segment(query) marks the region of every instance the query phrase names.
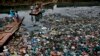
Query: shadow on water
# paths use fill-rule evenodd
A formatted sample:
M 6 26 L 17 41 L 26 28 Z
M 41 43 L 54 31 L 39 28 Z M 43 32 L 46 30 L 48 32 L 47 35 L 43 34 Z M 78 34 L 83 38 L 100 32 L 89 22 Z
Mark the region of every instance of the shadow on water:
M 30 14 L 31 18 L 32 23 L 35 19 L 35 21 L 39 21 L 42 17 L 42 13 L 37 14 L 39 15 L 33 16 L 35 15 L 31 15 Z
M 29 5 L 25 5 L 15 6 L 4 6 L 0 5 L 0 13 L 8 13 L 9 15 L 9 11 L 10 9 L 14 9 L 15 11 L 24 10 L 29 10 Z

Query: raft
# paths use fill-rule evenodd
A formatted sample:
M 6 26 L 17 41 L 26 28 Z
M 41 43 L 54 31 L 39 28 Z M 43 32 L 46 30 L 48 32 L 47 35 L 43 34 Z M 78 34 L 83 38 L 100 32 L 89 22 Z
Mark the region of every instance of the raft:
M 41 8 L 40 10 L 34 10 L 33 8 L 32 12 L 29 13 L 29 15 L 36 15 L 34 16 L 41 14 L 39 13 L 43 13 L 42 12 Z
M 34 7 L 36 8 L 31 8 L 31 13 L 30 11 L 29 15 L 35 15 L 35 16 L 40 14 L 41 12 L 42 14 L 42 9 L 43 5 L 41 4 L 39 4 Z
M 6 41 L 10 38 L 11 38 L 12 35 L 17 31 L 21 24 L 24 18 L 24 17 L 17 22 L 13 21 L 15 22 L 11 22 L 11 23 L 4 26 L 5 29 L 1 32 L 0 33 L 0 47 L 3 46 Z

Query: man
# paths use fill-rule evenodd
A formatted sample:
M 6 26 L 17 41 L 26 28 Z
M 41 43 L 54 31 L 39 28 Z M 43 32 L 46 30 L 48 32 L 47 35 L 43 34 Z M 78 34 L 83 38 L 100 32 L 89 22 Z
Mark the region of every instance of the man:
M 13 17 L 15 16 L 15 13 L 11 8 L 10 12 L 10 16 Z
M 10 15 L 12 19 L 16 22 L 15 16 L 15 12 L 11 9 L 10 11 Z
M 15 17 L 17 21 L 18 23 L 19 21 L 19 16 L 17 10 L 15 13 Z

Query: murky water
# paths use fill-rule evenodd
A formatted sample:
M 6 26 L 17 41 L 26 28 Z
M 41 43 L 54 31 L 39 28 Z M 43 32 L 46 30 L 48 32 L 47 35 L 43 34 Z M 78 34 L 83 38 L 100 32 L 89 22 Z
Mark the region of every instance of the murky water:
M 64 16 L 64 17 L 72 18 L 72 19 L 79 19 L 84 17 L 84 18 L 90 18 L 91 19 L 91 18 L 100 18 L 100 7 L 99 6 L 92 6 L 92 7 L 57 7 L 57 5 L 55 5 L 53 6 L 53 9 L 45 9 L 45 12 L 42 15 L 43 17 L 39 19 L 45 18 L 45 16 L 51 15 L 51 14 L 55 14 L 55 15 L 57 18 L 62 18 L 60 16 Z M 20 16 L 24 16 L 25 18 L 23 22 L 23 24 L 25 24 L 25 26 L 23 26 L 30 30 L 31 31 L 35 29 L 40 29 L 40 27 L 36 27 L 36 28 L 35 27 L 33 28 L 33 22 L 32 23 L 31 16 L 29 14 L 30 13 L 30 10 L 26 10 L 26 11 L 18 11 L 19 14 Z M 36 18 L 33 16 L 33 19 Z M 59 15 L 61 15 L 59 16 Z M 41 25 L 41 26 L 43 26 Z
M 43 17 L 39 19 L 41 19 L 48 15 L 55 14 L 56 17 L 60 18 L 59 15 L 70 18 L 74 19 L 78 18 L 76 19 L 84 18 L 82 17 L 87 18 L 100 18 L 100 6 L 96 6 L 86 7 L 57 7 L 57 5 L 54 5 L 52 10 L 52 8 L 47 9 L 43 9 L 46 11 L 43 13 L 42 14 Z M 19 16 L 21 17 L 25 17 L 25 18 L 23 22 L 23 24 L 26 26 L 22 26 L 28 29 L 30 31 L 34 30 L 35 29 L 40 29 L 40 27 L 34 27 L 33 29 L 33 26 L 34 22 L 33 24 L 34 20 L 35 17 L 33 15 L 33 23 L 32 21 L 31 17 L 32 18 L 30 14 L 29 16 L 30 10 L 25 10 L 23 11 L 18 11 Z M 7 16 L 9 15 L 7 14 L 0 14 L 0 18 Z M 58 15 L 58 16 L 57 17 L 57 15 Z M 42 25 L 41 24 L 41 26 L 42 26 Z
M 96 18 L 100 18 L 100 6 L 84 7 L 57 7 L 57 5 L 54 5 L 52 10 L 52 8 L 50 9 L 45 9 L 45 11 L 42 16 L 53 14 L 61 14 L 63 16 L 69 17 L 73 19 L 78 18 L 83 18 L 81 17 L 90 18 L 94 18 L 92 17 Z M 24 18 L 23 24 L 25 24 L 25 27 L 29 29 L 32 30 L 33 23 L 31 19 L 31 18 L 30 14 L 29 16 L 30 10 L 26 10 L 22 11 L 18 11 L 19 16 L 21 17 L 25 17 L 25 20 Z M 4 17 L 8 15 L 5 14 L 1 14 L 0 17 Z M 35 18 L 33 15 L 33 20 Z M 31 28 L 32 29 L 30 29 L 30 28 Z
M 100 6 L 96 6 L 86 7 L 57 7 L 57 5 L 54 5 L 53 8 L 45 9 L 44 8 L 45 12 L 43 13 L 42 14 L 42 18 L 40 16 L 40 19 L 44 19 L 43 18 L 50 16 L 48 15 L 55 15 L 53 16 L 57 18 L 58 19 L 62 19 L 60 18 L 64 17 L 72 19 L 76 19 L 87 18 L 91 19 L 92 18 L 96 18 L 94 19 L 99 18 L 100 20 Z M 23 25 L 20 27 L 23 27 L 27 29 L 29 31 L 42 31 L 42 29 L 43 25 L 38 23 L 39 25 L 40 26 L 35 26 L 34 28 L 35 21 L 34 23 L 35 16 L 34 16 L 29 15 L 30 11 L 31 10 L 23 10 L 25 11 L 21 10 L 23 11 L 18 11 L 19 16 L 21 17 L 25 17 L 24 22 L 23 20 Z M 9 15 L 7 14 L 0 14 L 0 18 L 7 16 Z M 32 18 L 33 16 L 33 21 L 32 22 Z
M 86 7 L 57 7 L 57 5 L 54 5 L 52 10 L 52 8 L 50 9 L 51 8 L 48 9 L 44 9 L 45 11 L 42 15 L 43 17 L 41 19 L 45 17 L 43 16 L 54 14 L 55 14 L 56 17 L 58 13 L 60 15 L 63 16 L 68 17 L 74 19 L 78 18 L 76 19 L 80 18 L 84 18 L 82 17 L 87 18 L 100 18 L 100 6 L 96 6 Z M 26 10 L 22 11 L 18 11 L 19 16 L 21 17 L 25 17 L 24 22 L 23 20 L 23 24 L 26 26 L 22 26 L 28 29 L 30 31 L 34 30 L 35 29 L 40 29 L 40 27 L 38 28 L 39 27 L 34 28 L 36 27 L 33 28 L 33 24 L 34 24 L 31 19 L 31 18 L 30 14 L 29 16 L 30 10 Z M 8 14 L 0 14 L 0 18 L 3 17 L 8 16 Z M 33 21 L 35 17 L 33 15 Z M 58 18 L 60 18 L 59 16 Z

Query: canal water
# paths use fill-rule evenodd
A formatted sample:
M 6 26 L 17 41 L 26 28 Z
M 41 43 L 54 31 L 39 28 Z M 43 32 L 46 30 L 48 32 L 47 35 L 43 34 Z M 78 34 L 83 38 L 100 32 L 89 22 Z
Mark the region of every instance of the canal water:
M 57 5 L 54 5 L 52 10 L 52 8 L 43 9 L 46 11 L 43 13 L 42 12 L 42 17 L 36 16 L 40 18 L 40 20 L 44 18 L 46 18 L 46 16 L 49 17 L 50 15 L 54 15 L 54 17 L 58 18 L 58 19 L 62 17 L 64 17 L 72 19 L 76 19 L 87 18 L 91 19 L 92 18 L 100 18 L 100 6 L 96 6 L 86 7 L 57 7 Z M 40 27 L 33 27 L 34 23 L 35 25 L 34 20 L 36 17 L 34 16 L 29 15 L 30 11 L 31 10 L 25 10 L 23 11 L 18 11 L 19 16 L 21 17 L 25 17 L 25 18 L 23 22 L 24 26 L 22 26 L 26 28 L 30 31 L 38 30 L 42 30 L 40 29 L 43 25 L 40 24 Z M 32 22 L 32 18 L 33 16 L 33 20 Z
M 44 18 L 50 18 L 51 14 L 52 15 L 58 19 L 60 19 L 64 17 L 72 19 L 80 19 L 84 17 L 85 18 L 89 18 L 89 19 L 93 18 L 97 19 L 95 18 L 100 18 L 100 6 L 94 6 L 88 7 L 90 6 L 78 7 L 58 7 L 56 4 L 54 5 L 50 8 L 44 8 L 45 12 L 43 14 L 42 12 L 42 17 L 36 16 L 41 20 Z M 29 32 L 33 32 L 31 31 L 36 32 L 41 32 L 42 31 L 42 27 L 45 25 L 38 23 L 40 22 L 36 22 L 33 20 L 37 17 L 29 15 L 29 13 L 32 11 L 28 10 L 22 10 L 18 11 L 18 13 L 20 17 L 24 17 L 26 19 L 24 19 L 21 27 L 22 27 L 26 28 Z M 0 14 L 0 18 L 7 16 L 9 15 L 5 13 L 2 14 Z M 38 24 L 38 26 L 33 26 L 36 24 Z

